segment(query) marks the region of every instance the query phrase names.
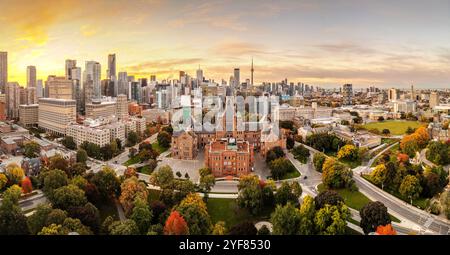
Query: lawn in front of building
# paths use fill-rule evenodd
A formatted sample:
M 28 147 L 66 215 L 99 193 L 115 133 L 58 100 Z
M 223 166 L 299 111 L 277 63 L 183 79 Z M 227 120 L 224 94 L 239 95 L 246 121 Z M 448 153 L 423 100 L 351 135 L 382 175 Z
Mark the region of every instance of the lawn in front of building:
M 424 124 L 420 123 L 422 122 L 414 121 L 402 121 L 393 120 L 389 121 L 375 122 L 364 124 L 363 127 L 367 129 L 368 130 L 372 129 L 376 129 L 382 132 L 384 128 L 389 130 L 391 135 L 404 135 L 408 127 L 415 128 L 417 128 Z

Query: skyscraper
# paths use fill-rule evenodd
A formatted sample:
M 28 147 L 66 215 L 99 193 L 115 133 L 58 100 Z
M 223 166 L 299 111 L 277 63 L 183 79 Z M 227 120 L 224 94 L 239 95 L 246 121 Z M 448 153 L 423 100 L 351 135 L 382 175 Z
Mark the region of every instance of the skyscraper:
M 5 101 L 7 117 L 11 119 L 19 118 L 18 117 L 18 111 L 20 103 L 20 87 L 18 83 L 16 82 L 8 82 L 6 85 L 5 91 L 6 95 L 6 99 Z
M 204 70 L 200 69 L 200 65 L 199 68 L 196 72 L 196 76 L 198 84 L 202 84 L 201 83 L 203 80 L 203 71 Z
M 239 68 L 235 68 L 234 71 L 234 87 L 239 87 L 240 83 L 240 70 Z
M 414 87 L 415 86 L 411 85 L 411 100 L 415 101 L 416 100 L 416 96 L 415 92 Z
M 254 79 L 254 68 L 253 63 L 253 59 L 252 57 L 251 72 L 251 81 L 250 86 L 252 87 L 254 83 L 253 84 L 254 80 L 253 77 Z
M 123 94 L 128 95 L 128 83 L 127 72 L 119 72 L 118 75 L 118 94 Z
M 73 97 L 73 89 L 72 80 L 67 79 L 64 77 L 60 77 L 52 76 L 53 75 L 49 76 L 46 82 L 46 87 L 48 91 L 48 98 L 63 99 L 71 100 Z
M 27 86 L 28 88 L 32 87 L 36 87 L 36 67 L 34 66 L 28 66 L 27 69 Z
M 432 109 L 440 104 L 439 93 L 437 92 L 431 92 L 429 102 L 430 108 Z
M 39 98 L 44 97 L 43 88 L 43 81 L 41 80 L 37 80 L 36 91 L 36 97 Z
M 346 105 L 352 105 L 352 99 L 353 95 L 352 84 L 344 84 L 343 87 L 343 104 Z
M 109 54 L 108 57 L 108 67 L 107 78 L 113 81 L 115 81 L 116 75 L 116 55 L 114 54 Z
M 72 79 L 72 69 L 76 67 L 76 60 L 72 60 L 68 59 L 65 62 L 65 75 L 66 79 Z
M 0 89 L 1 93 L 5 93 L 6 91 L 7 82 L 8 78 L 8 69 L 7 52 L 0 52 Z
M 84 80 L 83 87 L 85 90 L 85 103 L 91 102 L 93 98 L 94 99 L 100 99 L 101 97 L 101 66 L 98 62 L 94 61 L 87 61 L 84 73 Z
M 399 98 L 398 90 L 394 88 L 391 88 L 389 91 L 388 95 L 388 99 L 390 102 L 397 101 Z

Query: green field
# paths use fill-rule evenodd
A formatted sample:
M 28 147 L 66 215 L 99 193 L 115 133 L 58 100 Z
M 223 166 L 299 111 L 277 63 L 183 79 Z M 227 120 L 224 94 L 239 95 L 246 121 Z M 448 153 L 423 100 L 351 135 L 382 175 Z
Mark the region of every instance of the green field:
M 126 166 L 133 165 L 141 162 L 141 160 L 139 156 L 137 155 L 135 156 L 134 157 L 127 160 L 123 165 Z
M 209 198 L 207 202 L 208 213 L 211 217 L 212 222 L 215 223 L 219 221 L 224 221 L 228 229 L 237 224 L 238 223 L 249 220 L 252 221 L 268 220 L 274 208 L 267 208 L 263 209 L 259 215 L 253 216 L 246 210 L 240 208 L 236 203 L 236 199 L 218 198 Z
M 154 142 L 156 143 L 152 143 L 152 149 L 156 151 L 161 154 L 162 153 L 166 151 L 167 151 L 168 148 L 163 148 L 165 147 L 160 146 L 158 142 Z
M 381 133 L 383 129 L 389 129 L 391 135 L 404 135 L 408 127 L 414 128 L 418 128 L 422 125 L 420 122 L 416 121 L 385 121 L 381 122 L 377 122 L 369 123 L 362 126 L 368 130 L 373 129 L 378 129 Z

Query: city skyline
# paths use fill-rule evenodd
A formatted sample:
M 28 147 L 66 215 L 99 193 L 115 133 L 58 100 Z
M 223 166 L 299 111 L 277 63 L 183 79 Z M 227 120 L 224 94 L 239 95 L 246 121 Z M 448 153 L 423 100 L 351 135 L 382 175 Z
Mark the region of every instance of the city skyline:
M 199 64 L 203 70 L 204 76 L 218 82 L 222 79 L 228 81 L 235 68 L 240 68 L 241 82 L 251 78 L 251 59 L 254 58 L 254 84 L 279 81 L 285 78 L 293 82 L 302 82 L 325 87 L 336 87 L 350 82 L 356 88 L 370 86 L 407 88 L 412 84 L 417 88 L 449 88 L 450 77 L 450 34 L 445 32 L 450 21 L 448 14 L 450 7 L 449 1 L 437 1 L 427 2 L 413 1 L 379 2 L 359 1 L 357 6 L 354 1 L 282 1 L 277 3 L 266 1 L 247 1 L 243 3 L 232 1 L 192 1 L 188 3 L 180 1 L 136 1 L 126 4 L 122 1 L 98 1 L 94 3 L 87 1 L 64 1 L 57 5 L 49 5 L 47 1 L 28 1 L 0 2 L 0 8 L 6 12 L 0 19 L 4 25 L 0 29 L 4 38 L 0 43 L 0 51 L 8 51 L 8 82 L 16 81 L 26 86 L 27 66 L 36 66 L 37 78 L 45 80 L 48 75 L 64 76 L 64 64 L 66 59 L 76 59 L 84 72 L 85 61 L 98 61 L 102 67 L 102 79 L 107 77 L 108 54 L 117 54 L 116 72 L 127 71 L 129 75 L 146 78 L 155 73 L 158 80 L 176 79 L 180 69 L 194 77 Z

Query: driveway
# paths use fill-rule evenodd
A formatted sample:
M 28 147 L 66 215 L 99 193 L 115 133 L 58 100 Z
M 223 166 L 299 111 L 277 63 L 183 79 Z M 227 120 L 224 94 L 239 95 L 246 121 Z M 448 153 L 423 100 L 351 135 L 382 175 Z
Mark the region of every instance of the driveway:
M 199 176 L 198 169 L 204 167 L 204 152 L 200 151 L 196 159 L 192 160 L 186 160 L 176 159 L 169 157 L 161 157 L 156 169 L 158 169 L 163 166 L 167 165 L 171 167 L 175 175 L 179 171 L 182 175 L 183 179 L 185 175 L 187 172 L 192 182 L 197 183 L 199 182 Z

